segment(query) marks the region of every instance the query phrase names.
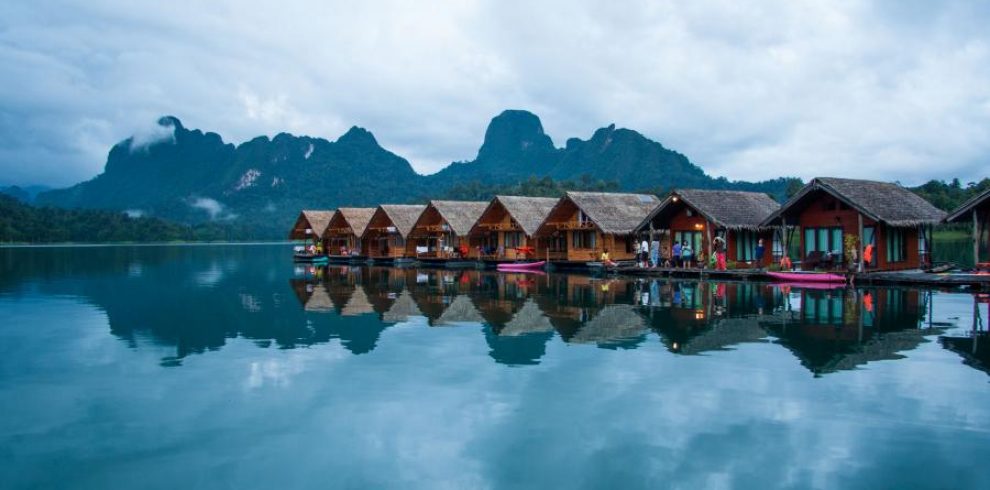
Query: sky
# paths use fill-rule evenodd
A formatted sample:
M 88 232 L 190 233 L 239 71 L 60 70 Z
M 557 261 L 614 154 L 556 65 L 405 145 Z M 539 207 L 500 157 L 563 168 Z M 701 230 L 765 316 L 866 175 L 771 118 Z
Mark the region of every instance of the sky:
M 537 114 L 558 147 L 571 137 L 589 138 L 595 129 L 612 124 L 633 129 L 687 156 L 712 175 L 753 181 L 782 176 L 845 176 L 918 184 L 933 178 L 970 181 L 990 175 L 990 2 L 957 0 L 888 2 L 771 0 L 752 5 L 726 0 L 603 2 L 599 1 L 303 2 L 210 1 L 134 2 L 99 0 L 72 2 L 7 0 L 0 5 L 0 184 L 67 186 L 101 173 L 111 145 L 130 136 L 151 134 L 159 115 L 176 115 L 186 127 L 216 132 L 234 144 L 282 131 L 334 140 L 355 124 L 373 132 L 381 145 L 406 159 L 421 173 L 433 173 L 451 162 L 474 159 L 490 119 L 505 109 L 525 109 Z

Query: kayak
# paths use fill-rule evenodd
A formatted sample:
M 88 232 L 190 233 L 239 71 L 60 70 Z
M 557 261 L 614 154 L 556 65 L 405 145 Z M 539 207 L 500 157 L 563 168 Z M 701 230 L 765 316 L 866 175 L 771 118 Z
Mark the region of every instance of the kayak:
M 792 271 L 790 272 L 767 272 L 767 275 L 778 281 L 801 283 L 824 283 L 845 282 L 846 278 L 842 275 L 825 272 L 808 272 Z
M 546 263 L 546 261 L 540 261 L 536 262 L 526 262 L 504 263 L 497 265 L 497 270 L 502 271 L 521 271 L 542 269 Z

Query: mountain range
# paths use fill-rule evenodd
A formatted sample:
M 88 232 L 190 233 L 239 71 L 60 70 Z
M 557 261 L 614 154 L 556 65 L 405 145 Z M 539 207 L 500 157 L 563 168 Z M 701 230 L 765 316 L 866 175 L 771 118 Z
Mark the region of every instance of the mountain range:
M 453 163 L 434 175 L 419 175 L 405 159 L 381 147 L 371 132 L 354 126 L 335 141 L 281 133 L 272 138 L 261 136 L 238 145 L 225 143 L 219 134 L 184 127 L 178 117 L 166 116 L 157 121 L 164 136 L 154 141 L 127 139 L 112 146 L 103 173 L 90 180 L 68 188 L 44 192 L 35 197 L 35 204 L 71 208 L 122 210 L 134 216 L 154 216 L 192 224 L 219 220 L 251 228 L 259 238 L 282 238 L 300 209 L 330 209 L 340 206 L 372 206 L 382 203 L 414 202 L 441 197 L 453 187 L 467 183 L 508 184 L 534 177 L 549 177 L 553 179 L 615 182 L 620 190 L 653 192 L 678 187 L 755 190 L 782 199 L 793 179 L 777 179 L 759 183 L 735 182 L 709 176 L 686 157 L 632 130 L 610 126 L 596 130 L 588 141 L 571 137 L 561 149 L 555 146 L 536 115 L 522 110 L 507 110 L 491 120 L 475 160 Z

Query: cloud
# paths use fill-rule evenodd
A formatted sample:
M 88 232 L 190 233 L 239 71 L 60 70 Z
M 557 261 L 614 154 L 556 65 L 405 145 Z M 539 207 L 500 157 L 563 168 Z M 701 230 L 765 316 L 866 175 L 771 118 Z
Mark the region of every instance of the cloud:
M 203 210 L 208 214 L 211 220 L 230 220 L 236 218 L 238 215 L 227 212 L 225 206 L 220 202 L 212 198 L 200 197 L 193 197 L 188 200 L 189 205 L 194 208 Z
M 960 0 L 943 2 L 841 2 L 769 1 L 756 6 L 724 1 L 625 3 L 621 8 L 588 0 L 571 2 L 451 2 L 442 6 L 390 2 L 341 6 L 310 1 L 290 4 L 220 1 L 193 7 L 167 4 L 136 7 L 118 1 L 100 0 L 55 8 L 39 3 L 7 2 L 0 7 L 0 60 L 5 72 L 0 89 L 0 167 L 9 183 L 71 184 L 100 172 L 109 148 L 164 114 L 177 114 L 187 126 L 215 131 L 234 142 L 283 131 L 335 139 L 353 124 L 371 129 L 385 147 L 406 158 L 421 172 L 431 172 L 452 161 L 474 158 L 489 119 L 505 108 L 525 108 L 538 114 L 558 146 L 571 136 L 586 138 L 597 128 L 613 122 L 637 130 L 688 156 L 713 174 L 754 180 L 781 175 L 842 175 L 914 182 L 956 176 L 966 180 L 984 176 L 990 144 L 990 4 Z
M 175 126 L 169 120 L 163 124 L 159 123 L 138 129 L 132 137 L 130 147 L 131 152 L 142 151 L 155 144 L 164 142 L 175 143 Z

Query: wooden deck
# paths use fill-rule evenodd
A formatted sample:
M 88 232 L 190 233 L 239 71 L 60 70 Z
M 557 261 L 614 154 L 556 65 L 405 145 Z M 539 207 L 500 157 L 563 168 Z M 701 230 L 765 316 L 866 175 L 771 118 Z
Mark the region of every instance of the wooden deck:
M 927 273 L 918 271 L 895 271 L 893 272 L 869 272 L 854 275 L 853 283 L 857 285 L 898 285 L 932 287 L 951 287 L 966 286 L 979 289 L 990 289 L 990 275 L 966 274 Z M 721 271 L 693 268 L 641 268 L 633 266 L 620 267 L 608 270 L 612 273 L 641 277 L 660 277 L 693 278 L 714 280 L 773 281 L 764 271 L 756 269 L 744 269 Z

